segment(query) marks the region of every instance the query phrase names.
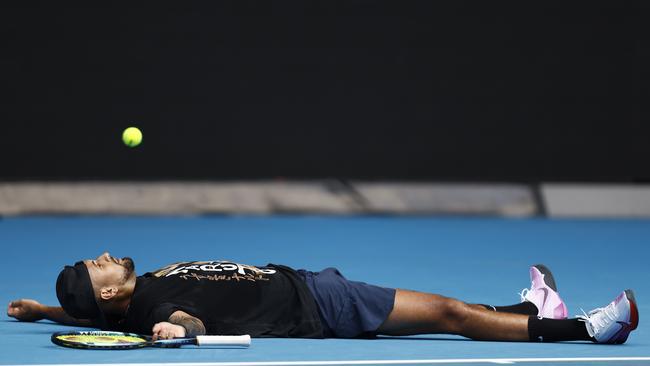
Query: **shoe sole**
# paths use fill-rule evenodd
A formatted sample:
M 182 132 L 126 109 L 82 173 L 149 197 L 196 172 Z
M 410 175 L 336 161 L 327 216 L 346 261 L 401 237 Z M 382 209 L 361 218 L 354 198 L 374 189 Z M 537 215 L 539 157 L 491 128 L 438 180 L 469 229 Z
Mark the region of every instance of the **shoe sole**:
M 621 344 L 625 343 L 631 331 L 636 329 L 638 327 L 639 317 L 638 310 L 634 294 L 631 289 L 624 290 L 626 297 L 630 304 L 630 326 L 628 329 L 622 328 L 619 332 L 614 338 L 615 339 L 613 343 L 617 344 Z
M 632 290 L 628 288 L 625 292 L 627 298 L 630 303 L 631 310 L 630 321 L 630 322 L 632 326 L 632 330 L 636 329 L 638 327 L 639 317 L 638 310 L 634 294 Z
M 558 292 L 555 280 L 549 268 L 542 264 L 535 264 L 537 265 L 532 266 L 536 268 L 544 275 L 544 281 L 553 291 Z

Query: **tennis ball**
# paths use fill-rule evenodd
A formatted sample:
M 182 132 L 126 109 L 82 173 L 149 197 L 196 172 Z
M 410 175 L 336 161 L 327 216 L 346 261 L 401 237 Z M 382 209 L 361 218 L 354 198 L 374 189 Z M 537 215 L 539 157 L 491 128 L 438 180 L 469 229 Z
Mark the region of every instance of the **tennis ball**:
M 138 128 L 134 127 L 128 127 L 123 131 L 122 138 L 124 144 L 130 147 L 135 147 L 139 145 L 142 141 L 143 136 L 141 131 Z

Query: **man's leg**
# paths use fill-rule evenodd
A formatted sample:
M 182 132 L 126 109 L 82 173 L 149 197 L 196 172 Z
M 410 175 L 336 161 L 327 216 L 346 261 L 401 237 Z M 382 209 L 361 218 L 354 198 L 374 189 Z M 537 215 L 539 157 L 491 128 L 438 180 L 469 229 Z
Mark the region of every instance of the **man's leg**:
M 590 339 L 583 324 L 575 320 L 569 322 L 553 321 L 557 319 L 566 319 L 566 307 L 557 292 L 556 282 L 550 270 L 541 263 L 530 267 L 531 288 L 522 291 L 522 303 L 509 306 L 495 306 L 479 304 L 467 304 L 457 300 L 437 295 L 401 290 L 397 292 L 393 311 L 379 329 L 379 333 L 397 335 L 428 333 L 445 333 L 456 334 L 479 340 L 501 340 L 520 341 L 537 340 L 540 332 L 549 340 Z M 551 319 L 541 320 L 532 315 Z
M 461 301 L 437 295 L 397 289 L 393 309 L 388 317 L 375 333 L 386 335 L 408 335 L 434 333 L 455 334 L 478 340 L 513 341 L 544 341 L 548 342 L 581 340 L 608 343 L 620 344 L 626 341 L 630 333 L 637 328 L 639 318 L 637 305 L 632 290 L 625 290 L 613 301 L 605 307 L 593 310 L 583 317 L 571 319 L 549 319 L 525 315 L 491 311 L 480 305 L 467 304 Z
M 548 319 L 566 319 L 568 316 L 568 309 L 559 295 L 555 279 L 549 268 L 542 264 L 538 264 L 530 267 L 530 271 L 531 287 L 523 290 L 520 294 L 522 301 L 518 304 L 507 306 L 501 306 L 483 305 L 486 309 L 499 312 L 507 312 L 528 315 L 536 315 Z
M 478 340 L 523 341 L 552 341 L 590 340 L 600 343 L 624 343 L 630 334 L 638 325 L 638 311 L 632 290 L 626 290 L 606 307 L 598 308 L 581 318 L 567 319 L 567 308 L 557 292 L 557 285 L 551 272 L 546 266 L 540 264 L 530 267 L 531 287 L 521 292 L 521 304 L 502 307 L 468 303 L 438 295 L 405 290 L 397 290 L 392 311 L 382 325 L 376 330 L 376 334 L 393 335 L 407 335 L 433 333 L 454 334 Z
M 387 335 L 407 335 L 433 333 L 455 334 L 478 340 L 529 341 L 528 325 L 529 316 L 525 315 L 491 311 L 487 310 L 484 306 L 468 304 L 458 300 L 438 295 L 405 290 L 397 290 L 395 300 L 394 307 L 387 320 L 378 328 L 377 333 Z
M 528 301 L 524 301 L 520 303 L 508 306 L 496 306 L 480 304 L 476 304 L 490 311 L 502 312 L 518 314 L 529 315 L 537 315 L 539 311 L 537 307 L 534 303 Z

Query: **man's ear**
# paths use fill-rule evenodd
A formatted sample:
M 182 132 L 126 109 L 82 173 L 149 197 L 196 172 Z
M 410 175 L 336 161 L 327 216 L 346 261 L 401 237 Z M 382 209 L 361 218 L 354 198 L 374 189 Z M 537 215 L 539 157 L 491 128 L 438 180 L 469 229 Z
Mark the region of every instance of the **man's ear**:
M 118 291 L 117 287 L 104 287 L 100 289 L 100 296 L 102 300 L 109 300 L 116 296 L 118 292 Z

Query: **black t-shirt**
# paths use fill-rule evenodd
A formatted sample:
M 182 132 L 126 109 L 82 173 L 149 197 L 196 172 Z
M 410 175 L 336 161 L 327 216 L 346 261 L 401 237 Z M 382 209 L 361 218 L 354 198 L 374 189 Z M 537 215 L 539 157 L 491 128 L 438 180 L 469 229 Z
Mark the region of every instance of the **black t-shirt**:
M 285 266 L 270 264 L 264 267 L 257 267 L 225 261 L 205 261 L 176 263 L 138 277 L 132 299 L 125 318 L 121 323 L 121 330 L 150 335 L 154 324 L 167 320 L 178 309 L 200 319 L 206 327 L 207 334 L 225 334 L 230 335 L 249 334 L 254 337 L 287 337 L 322 338 L 322 328 L 314 298 L 305 284 L 293 269 Z

